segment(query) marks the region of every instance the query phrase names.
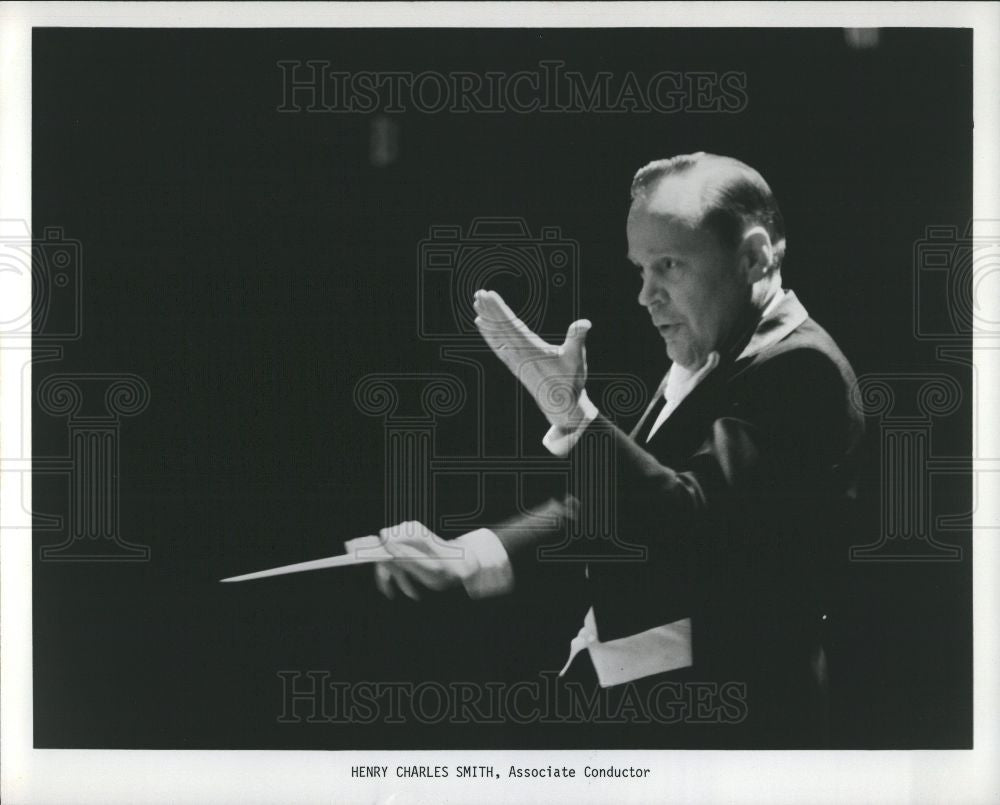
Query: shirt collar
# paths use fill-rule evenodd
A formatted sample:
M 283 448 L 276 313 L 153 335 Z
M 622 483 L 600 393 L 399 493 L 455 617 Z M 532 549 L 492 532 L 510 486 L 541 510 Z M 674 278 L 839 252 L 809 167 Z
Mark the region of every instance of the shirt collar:
M 738 360 L 755 356 L 767 348 L 779 342 L 808 319 L 808 313 L 793 291 L 779 289 L 765 308 L 748 342 L 736 359 Z M 660 392 L 668 399 L 674 400 L 681 399 L 709 373 L 718 365 L 721 356 L 714 350 L 700 369 L 693 370 L 674 363 L 660 385 Z
M 754 356 L 771 346 L 779 342 L 809 318 L 809 314 L 793 292 L 779 289 L 765 309 L 749 341 L 737 358 L 737 360 Z
M 678 402 L 684 398 L 702 379 L 718 365 L 720 357 L 718 352 L 712 351 L 705 362 L 698 370 L 693 370 L 674 363 L 668 372 L 663 385 L 662 392 L 667 399 Z

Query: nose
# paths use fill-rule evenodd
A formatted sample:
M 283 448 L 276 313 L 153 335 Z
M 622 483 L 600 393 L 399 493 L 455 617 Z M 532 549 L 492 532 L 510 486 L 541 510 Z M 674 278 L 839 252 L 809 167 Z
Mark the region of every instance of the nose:
M 651 278 L 648 274 L 642 277 L 642 285 L 639 292 L 637 301 L 643 307 L 648 308 L 661 297 L 661 289 L 657 288 Z

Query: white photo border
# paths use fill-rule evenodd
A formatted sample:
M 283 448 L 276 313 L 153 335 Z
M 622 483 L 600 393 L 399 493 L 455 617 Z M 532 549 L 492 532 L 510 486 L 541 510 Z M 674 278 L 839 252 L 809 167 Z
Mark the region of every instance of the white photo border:
M 0 483 L 2 525 L 0 605 L 2 801 L 13 803 L 300 803 L 359 801 L 385 803 L 463 802 L 473 795 L 479 803 L 518 801 L 635 802 L 900 803 L 975 803 L 1000 800 L 1000 728 L 997 671 L 1000 667 L 998 549 L 995 533 L 982 527 L 999 523 L 1000 496 L 980 483 L 974 522 L 974 749 L 941 751 L 495 751 L 457 752 L 33 750 L 32 744 L 31 537 L 29 471 Z M 245 28 L 432 27 L 958 27 L 974 29 L 974 216 L 977 221 L 1000 219 L 1000 5 L 996 3 L 199 3 L 38 3 L 4 3 L 0 16 L 0 219 L 31 220 L 31 27 L 222 27 Z M 382 764 L 479 763 L 497 766 L 574 764 L 647 766 L 655 771 L 643 780 L 503 780 L 464 788 L 458 780 L 352 780 L 350 766 L 372 763 L 375 755 Z M 17 444 L 30 429 L 30 407 L 21 407 L 32 386 L 16 351 L 0 343 L 0 445 Z M 1000 351 L 981 351 L 978 364 L 974 455 L 1000 456 Z M 30 304 L 30 278 L 13 289 L 22 310 Z M 1000 321 L 1000 309 L 983 313 L 989 321 Z

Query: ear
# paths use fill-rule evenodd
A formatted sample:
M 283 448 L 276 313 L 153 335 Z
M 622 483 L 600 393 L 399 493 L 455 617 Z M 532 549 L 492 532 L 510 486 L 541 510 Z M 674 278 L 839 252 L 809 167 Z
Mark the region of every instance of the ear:
M 774 250 L 769 233 L 762 226 L 756 226 L 745 232 L 740 248 L 741 252 L 740 265 L 749 283 L 753 284 L 767 276 L 771 272 L 774 255 Z

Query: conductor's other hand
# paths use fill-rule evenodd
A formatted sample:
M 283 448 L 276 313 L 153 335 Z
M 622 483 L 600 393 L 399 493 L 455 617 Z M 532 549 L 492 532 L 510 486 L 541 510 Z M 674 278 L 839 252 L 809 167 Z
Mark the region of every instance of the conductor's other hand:
M 551 425 L 571 430 L 577 426 L 583 417 L 579 402 L 587 377 L 585 340 L 592 323 L 584 319 L 573 322 L 569 327 L 564 344 L 557 346 L 547 343 L 527 327 L 496 292 L 480 290 L 474 294 L 473 306 L 477 314 L 475 324 L 489 346 L 531 394 L 539 408 Z
M 475 560 L 461 547 L 443 540 L 417 521 L 407 521 L 380 531 L 377 540 L 373 537 L 362 538 L 382 547 L 393 556 L 393 560 L 380 562 L 375 565 L 375 579 L 378 590 L 389 599 L 395 598 L 397 590 L 413 600 L 420 600 L 422 591 L 429 590 L 440 591 L 459 586 L 478 568 Z M 367 547 L 357 540 L 347 544 L 348 550 Z

